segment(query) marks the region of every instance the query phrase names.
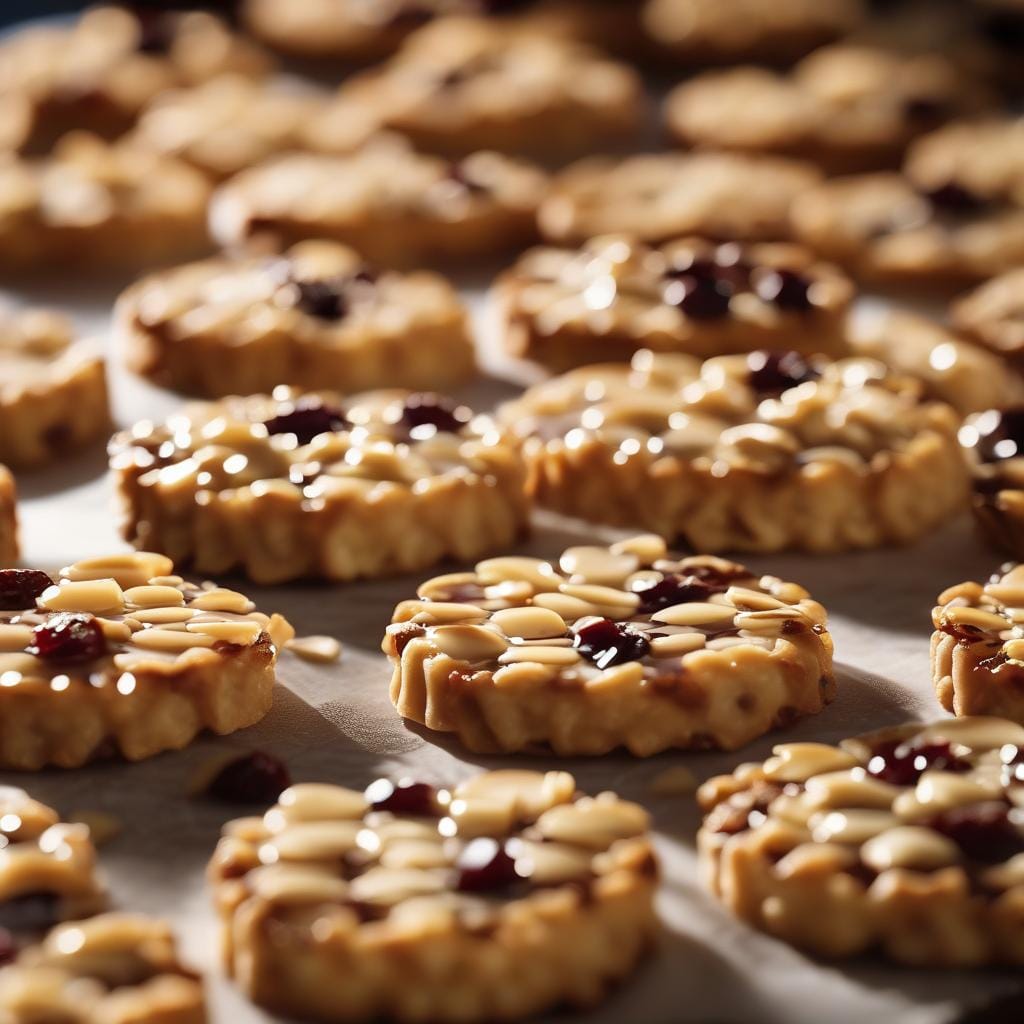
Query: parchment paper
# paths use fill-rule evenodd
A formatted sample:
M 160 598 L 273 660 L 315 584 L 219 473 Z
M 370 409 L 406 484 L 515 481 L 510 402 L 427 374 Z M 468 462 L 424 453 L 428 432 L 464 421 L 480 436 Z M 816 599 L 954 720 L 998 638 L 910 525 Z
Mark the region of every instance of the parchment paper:
M 253 1024 L 274 1019 L 251 1007 L 220 975 L 216 959 L 214 922 L 203 871 L 230 808 L 185 796 L 191 776 L 218 751 L 263 749 L 284 758 L 297 781 L 329 781 L 360 788 L 382 773 L 409 774 L 428 781 L 450 782 L 480 769 L 503 766 L 566 767 L 590 792 L 610 788 L 647 806 L 654 814 L 664 872 L 659 908 L 665 925 L 660 950 L 596 1012 L 571 1016 L 581 1024 L 700 1022 L 704 1024 L 861 1024 L 865 1021 L 946 1024 L 972 1005 L 1022 986 L 1022 977 L 1005 972 L 930 972 L 893 969 L 875 961 L 836 966 L 817 963 L 738 922 L 718 907 L 698 882 L 693 845 L 699 816 L 692 797 L 653 797 L 650 781 L 672 764 L 687 764 L 700 780 L 767 755 L 773 743 L 800 739 L 830 741 L 905 719 L 939 717 L 928 674 L 929 613 L 935 597 L 946 585 L 991 573 L 999 560 L 976 540 L 966 517 L 914 548 L 821 558 L 797 556 L 746 559 L 750 565 L 804 583 L 830 610 L 840 677 L 839 697 L 824 713 L 732 754 L 668 754 L 644 761 L 621 755 L 561 762 L 553 758 L 479 758 L 407 727 L 395 714 L 386 695 L 390 669 L 378 646 L 395 601 L 413 594 L 415 579 L 332 587 L 256 588 L 237 580 L 265 611 L 280 610 L 302 634 L 327 633 L 340 638 L 346 650 L 340 664 L 321 668 L 284 654 L 274 709 L 260 725 L 228 738 L 202 738 L 186 750 L 133 765 L 112 762 L 79 771 L 0 776 L 69 814 L 86 809 L 114 813 L 124 825 L 123 833 L 100 850 L 115 906 L 164 916 L 176 926 L 190 960 L 206 972 L 215 1024 Z M 100 446 L 49 472 L 20 476 L 23 554 L 26 564 L 52 567 L 124 547 L 116 535 L 104 453 Z M 20 292 L 18 301 L 57 302 L 107 348 L 109 307 L 117 289 L 113 284 L 60 285 L 35 293 Z M 168 414 L 181 400 L 125 374 L 114 354 L 111 373 L 116 419 L 120 425 Z M 488 317 L 478 288 L 469 291 L 492 377 L 464 394 L 480 410 L 517 391 L 506 379 L 523 379 L 522 369 L 502 364 L 489 341 Z M 596 531 L 547 514 L 537 514 L 535 535 L 520 552 L 555 557 L 568 543 L 587 543 Z

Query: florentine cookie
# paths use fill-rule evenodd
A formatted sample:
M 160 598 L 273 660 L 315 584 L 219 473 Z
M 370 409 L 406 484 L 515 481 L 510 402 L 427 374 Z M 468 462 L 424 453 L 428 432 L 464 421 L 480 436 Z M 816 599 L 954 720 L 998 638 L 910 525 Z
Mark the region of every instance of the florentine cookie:
M 64 137 L 52 156 L 27 161 L 10 154 L 0 159 L 0 269 L 11 274 L 60 266 L 93 271 L 130 268 L 193 255 L 207 248 L 206 209 L 211 189 L 205 175 L 181 162 L 136 149 L 122 142 L 109 145 L 93 136 L 78 133 Z
M 1024 724 L 1024 611 L 1024 567 L 1010 564 L 991 576 L 987 583 L 966 582 L 946 589 L 940 596 L 931 616 L 935 628 L 931 645 L 932 674 L 938 698 L 945 709 L 957 715 L 996 715 Z
M 226 75 L 192 88 L 167 91 L 156 98 L 145 110 L 130 138 L 139 146 L 167 156 L 177 156 L 217 180 L 221 181 L 282 152 L 305 148 L 305 135 L 312 119 L 318 116 L 326 103 L 326 96 L 317 91 L 293 88 L 274 81 L 255 81 L 242 75 Z M 338 126 L 335 141 L 338 150 L 352 150 L 365 142 L 374 127 L 369 117 L 354 111 L 344 126 Z
M 1007 358 L 1019 369 L 1024 367 L 1024 267 L 1006 272 L 956 300 L 950 308 L 950 320 L 953 327 L 967 338 Z
M 399 391 L 372 392 L 344 399 L 333 393 L 303 393 L 280 386 L 272 394 L 190 405 L 164 425 L 144 424 L 116 436 L 111 443 L 111 465 L 116 475 L 124 514 L 123 535 L 136 546 L 163 551 L 201 571 L 219 574 L 239 569 L 261 584 L 311 577 L 338 580 L 381 576 L 421 569 L 450 556 L 463 561 L 512 542 L 526 527 L 523 462 L 514 447 L 501 439 L 492 421 L 438 395 Z
M 894 370 L 917 378 L 923 382 L 929 396 L 949 404 L 963 415 L 1024 403 L 1024 378 L 1012 371 L 1004 359 L 969 340 L 962 338 L 926 317 L 903 311 L 895 311 L 887 314 L 871 328 L 856 331 L 852 338 L 852 351 L 879 359 Z
M 282 256 L 237 260 L 218 258 L 159 272 L 132 285 L 117 302 L 116 319 L 130 368 L 164 385 L 211 397 L 266 392 L 283 383 L 309 388 L 324 387 L 349 393 L 386 386 L 446 390 L 465 383 L 475 372 L 475 355 L 467 315 L 455 289 L 443 278 L 430 272 L 375 272 L 352 249 L 330 242 L 299 243 Z
M 976 196 L 954 181 L 923 192 L 909 178 L 897 173 L 879 173 L 832 179 L 806 191 L 794 200 L 791 215 L 793 234 L 826 258 L 846 267 L 865 280 L 877 283 L 947 287 L 984 279 L 1024 262 L 1024 205 Z
M 219 189 L 210 208 L 213 234 L 222 245 L 237 245 L 250 240 L 267 238 L 282 247 L 310 238 L 331 239 L 354 247 L 369 261 L 385 266 L 411 267 L 445 261 L 465 261 L 496 255 L 532 241 L 536 235 L 535 216 L 547 184 L 546 176 L 535 167 L 489 152 L 476 153 L 457 163 L 413 152 L 402 140 L 385 136 L 348 157 L 298 154 L 281 157 L 239 174 Z
M 495 296 L 501 315 L 505 347 L 515 355 L 535 360 L 557 373 L 585 364 L 629 359 L 640 348 L 705 356 L 791 344 L 806 352 L 844 352 L 846 345 L 845 320 L 854 289 L 844 274 L 829 265 L 814 261 L 808 251 L 789 244 L 717 244 L 696 238 L 677 239 L 657 249 L 622 234 L 595 238 L 576 249 L 537 248 L 527 252 L 496 284 Z
M 165 89 L 202 82 L 229 71 L 259 77 L 273 67 L 267 55 L 251 42 L 233 34 L 224 23 L 211 14 L 196 11 L 183 13 L 107 6 L 89 9 L 73 24 L 48 24 L 21 29 L 0 42 L 0 96 L 8 118 L 4 141 L 13 147 L 42 152 L 67 131 L 82 129 L 113 139 L 129 129 L 144 106 Z
M 165 924 L 141 916 L 111 913 L 54 928 L 40 945 L 24 950 L 14 963 L 0 971 L 0 1018 L 7 1024 L 38 1024 L 43 1021 L 65 1024 L 206 1024 L 205 1002 L 200 977 L 180 963 L 172 933 Z
M 41 465 L 108 434 L 110 419 L 104 359 L 89 346 L 73 342 L 73 326 L 64 316 L 49 311 L 0 309 L 0 459 L 17 467 Z
M 658 933 L 653 903 L 658 873 L 645 810 L 610 793 L 584 797 L 568 772 L 498 771 L 471 776 L 449 790 L 414 781 L 379 779 L 362 792 L 324 784 L 301 784 L 288 789 L 262 818 L 246 818 L 228 824 L 208 870 L 222 927 L 222 949 L 227 971 L 251 999 L 273 1012 L 324 1021 L 368 1022 L 382 1019 L 472 1022 L 519 1020 L 561 1004 L 589 1006 L 599 1002 L 610 984 L 627 976 Z
M 676 59 L 689 64 L 726 64 L 744 60 L 783 62 L 797 58 L 818 46 L 837 38 L 856 26 L 863 16 L 861 0 L 778 0 L 769 4 L 756 0 L 646 0 L 642 15 L 643 27 L 653 43 Z
M 660 537 L 641 536 L 607 547 L 586 546 L 566 549 L 556 566 L 541 559 L 506 557 L 479 562 L 473 571 L 439 577 L 420 586 L 418 599 L 404 601 L 397 606 L 382 648 L 395 664 L 390 696 L 401 716 L 442 732 L 455 732 L 470 750 L 516 752 L 544 746 L 563 756 L 604 754 L 622 746 L 641 757 L 671 749 L 737 748 L 779 725 L 821 710 L 835 695 L 831 642 L 824 609 L 801 587 L 718 558 L 671 556 Z
M 1024 728 L 1003 719 L 978 717 L 894 727 L 844 742 L 837 747 L 814 743 L 782 744 L 765 764 L 742 764 L 733 774 L 708 780 L 698 793 L 707 815 L 698 836 L 698 851 L 711 888 L 728 909 L 753 926 L 813 954 L 830 958 L 849 958 L 876 950 L 893 961 L 919 967 L 977 967 L 987 965 L 1024 965 L 1024 879 L 1021 872 L 1024 832 L 1020 799 L 1024 770 Z
M 665 112 L 669 132 L 682 144 L 691 147 L 780 154 L 809 159 L 835 172 L 866 170 L 897 165 L 909 141 L 954 117 L 979 110 L 988 97 L 956 64 L 939 53 L 907 54 L 894 49 L 840 43 L 814 52 L 786 74 L 751 66 L 706 73 L 676 88 L 667 98 Z
M 414 34 L 391 62 L 344 83 L 333 105 L 310 125 L 310 142 L 327 149 L 351 150 L 352 122 L 368 111 L 383 128 L 401 132 L 420 148 L 454 157 L 488 149 L 554 160 L 613 148 L 636 137 L 644 116 L 643 84 L 637 72 L 569 39 L 534 29 L 468 18 L 444 18 Z
M 999 549 L 1018 559 L 1024 559 L 1024 400 L 1006 404 L 999 408 L 990 409 L 968 418 L 959 435 L 971 467 L 974 487 L 973 510 L 982 534 Z
M 96 853 L 87 824 L 61 822 L 57 812 L 32 798 L 22 789 L 0 785 L 0 913 L 0 927 L 8 933 L 6 939 L 16 945 L 32 939 L 61 921 L 83 918 L 102 911 L 107 903 L 104 887 L 96 871 Z M 0 1011 L 7 1009 L 0 996 Z M 5 949 L 5 960 L 14 950 Z
M 789 206 L 800 193 L 818 183 L 821 173 L 808 164 L 782 158 L 719 153 L 647 154 L 616 161 L 598 157 L 581 161 L 555 177 L 548 196 L 538 212 L 542 233 L 552 241 L 577 244 L 597 235 L 620 232 L 631 233 L 644 240 L 658 242 L 689 234 L 701 235 L 720 240 L 777 240 L 789 236 Z
M 967 478 L 956 436 L 961 418 L 947 405 L 926 400 L 921 381 L 888 370 L 877 359 L 805 357 L 795 352 L 758 352 L 706 360 L 640 351 L 629 366 L 612 364 L 576 370 L 538 385 L 500 410 L 499 422 L 520 442 L 529 467 L 529 492 L 542 505 L 593 521 L 649 529 L 671 540 L 681 538 L 696 551 L 775 551 L 787 548 L 823 552 L 913 541 L 966 504 Z
M 204 728 L 223 735 L 255 723 L 270 710 L 278 648 L 294 635 L 284 618 L 260 614 L 243 594 L 207 585 L 199 587 L 173 574 L 174 565 L 163 555 L 140 553 L 87 559 L 63 569 L 57 582 L 39 570 L 0 569 L 0 768 L 34 771 L 50 765 L 69 768 L 115 753 L 133 761 L 187 745 Z
M 17 508 L 16 503 L 17 494 L 14 479 L 5 466 L 0 465 L 0 562 L 11 565 L 19 556 Z

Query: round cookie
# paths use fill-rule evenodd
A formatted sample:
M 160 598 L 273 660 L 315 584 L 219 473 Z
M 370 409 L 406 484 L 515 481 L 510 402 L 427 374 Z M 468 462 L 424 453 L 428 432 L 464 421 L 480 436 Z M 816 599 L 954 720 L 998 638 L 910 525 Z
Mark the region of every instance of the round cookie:
M 143 151 L 124 143 L 107 144 L 94 136 L 77 133 L 63 137 L 51 156 L 26 161 L 12 154 L 0 159 L 0 271 L 13 274 L 62 268 L 93 272 L 135 270 L 141 266 L 194 255 L 207 248 L 206 209 L 212 188 L 204 175 L 182 162 Z
M 956 437 L 961 418 L 947 405 L 927 400 L 922 383 L 868 358 L 831 359 L 792 352 L 761 352 L 705 360 L 640 351 L 631 366 L 607 365 L 574 371 L 536 386 L 500 410 L 499 421 L 520 443 L 529 468 L 529 492 L 541 505 L 595 522 L 647 529 L 699 551 L 776 551 L 786 549 L 826 552 L 910 542 L 939 525 L 966 504 L 967 475 Z
M 887 313 L 871 327 L 861 326 L 852 333 L 852 352 L 879 359 L 894 370 L 917 378 L 924 384 L 928 395 L 951 406 L 964 416 L 993 408 L 1024 404 L 1024 378 L 1011 370 L 1003 358 L 968 339 L 963 338 L 924 316 L 900 310 Z
M 531 26 L 514 26 L 469 18 L 445 18 L 415 32 L 392 62 L 347 81 L 326 113 L 310 122 L 308 135 L 311 148 L 352 150 L 352 124 L 367 115 L 385 129 L 398 131 L 418 148 L 458 158 L 483 149 L 531 156 L 549 161 L 612 149 L 635 138 L 645 115 L 643 84 L 638 72 L 567 38 Z
M 113 139 L 128 130 L 146 104 L 168 88 L 199 83 L 229 72 L 261 77 L 272 69 L 272 62 L 260 48 L 232 32 L 220 19 L 206 12 L 173 12 L 102 6 L 89 9 L 74 22 L 31 26 L 12 33 L 0 43 L 0 87 L 5 115 L 4 141 L 9 147 L 44 153 L 62 135 L 73 130 L 88 130 Z
M 2 854 L 0 858 L 0 927 L 7 933 L 6 938 L 14 946 L 34 939 L 59 922 L 87 917 L 102 911 L 107 903 L 105 888 L 96 871 L 96 853 L 87 824 L 62 822 L 57 812 L 16 787 L 0 786 L 0 831 Z M 8 1007 L 0 996 L 0 1008 Z
M 494 291 L 505 347 L 515 356 L 533 359 L 556 373 L 586 364 L 630 359 L 639 349 L 690 354 L 703 357 L 795 343 L 806 353 L 846 351 L 846 317 L 854 291 L 849 279 L 834 267 L 815 261 L 807 250 L 789 244 L 717 244 L 698 238 L 682 238 L 656 248 L 622 234 L 595 238 L 576 249 L 536 248 L 529 251 L 497 281 Z
M 104 359 L 89 346 L 73 342 L 73 327 L 67 318 L 51 311 L 0 309 L 0 459 L 16 467 L 37 467 L 109 434 L 110 418 Z
M 775 0 L 770 5 L 757 0 L 647 0 L 642 6 L 643 26 L 652 43 L 676 61 L 691 65 L 726 64 L 747 60 L 782 63 L 798 58 L 816 47 L 840 37 L 858 24 L 865 12 L 861 0 Z
M 210 397 L 267 392 L 279 384 L 329 388 L 349 393 L 387 386 L 447 390 L 463 384 L 475 373 L 475 355 L 467 314 L 454 288 L 442 277 L 430 272 L 376 272 L 349 248 L 332 242 L 303 242 L 279 256 L 238 259 L 220 257 L 159 272 L 132 285 L 117 302 L 115 318 L 129 367 L 163 385 Z
M 325 1021 L 430 1020 L 445 1024 L 519 1020 L 563 1004 L 590 1006 L 600 1002 L 610 984 L 628 976 L 659 930 L 653 904 L 658 872 L 645 810 L 608 792 L 584 797 L 568 772 L 500 771 L 474 775 L 448 790 L 409 780 L 376 780 L 364 793 L 326 784 L 299 784 L 285 791 L 266 815 L 228 823 L 209 868 L 227 971 L 250 999 L 275 1013 Z
M 536 235 L 535 215 L 548 181 L 536 167 L 489 152 L 476 153 L 457 163 L 414 152 L 403 140 L 386 135 L 349 156 L 298 154 L 282 156 L 233 177 L 216 192 L 211 205 L 211 227 L 216 241 L 227 247 L 255 240 L 269 240 L 281 248 L 306 239 L 328 239 L 352 246 L 371 262 L 384 266 L 413 267 L 444 261 L 474 261 L 531 243 Z
M 294 633 L 283 617 L 261 615 L 244 595 L 210 585 L 196 586 L 173 574 L 173 563 L 161 554 L 138 553 L 88 559 L 63 569 L 56 584 L 41 570 L 0 569 L 0 768 L 33 771 L 49 766 L 72 768 L 116 753 L 132 761 L 186 746 L 204 728 L 223 735 L 258 722 L 270 710 L 278 650 Z
M 282 152 L 304 148 L 309 125 L 323 111 L 327 97 L 319 91 L 294 88 L 292 83 L 254 80 L 242 75 L 225 75 L 194 87 L 164 92 L 147 106 L 130 137 L 134 144 L 163 155 L 180 158 L 219 182 Z M 349 151 L 364 143 L 374 128 L 371 119 L 354 111 L 343 129 L 339 126 L 334 142 L 339 150 Z
M 272 394 L 190 405 L 163 425 L 146 423 L 119 434 L 111 441 L 111 461 L 122 505 L 124 537 L 137 546 L 160 550 L 204 573 L 221 574 L 239 569 L 259 583 L 277 583 L 303 578 L 343 581 L 420 570 L 447 557 L 466 560 L 511 543 L 525 531 L 527 520 L 523 462 L 515 448 L 501 439 L 492 421 L 435 394 L 395 391 L 372 392 L 345 399 L 333 393 L 303 393 L 280 386 Z
M 1024 205 L 975 195 L 954 181 L 923 192 L 906 176 L 894 172 L 836 178 L 813 187 L 796 198 L 791 209 L 792 234 L 825 258 L 844 266 L 866 281 L 885 285 L 898 284 L 946 288 L 985 279 L 1024 262 Z
M 831 642 L 824 609 L 801 587 L 718 558 L 670 556 L 663 540 L 648 534 L 605 547 L 589 546 L 566 549 L 556 566 L 539 558 L 501 557 L 479 562 L 472 572 L 445 575 L 420 585 L 417 598 L 398 604 L 382 647 L 394 664 L 390 696 L 401 716 L 440 732 L 453 732 L 473 752 L 518 752 L 547 747 L 559 756 L 601 755 L 622 747 L 640 757 L 672 749 L 734 749 L 795 718 L 819 712 L 835 695 Z
M 697 795 L 707 814 L 698 836 L 698 852 L 711 889 L 727 908 L 750 924 L 809 953 L 831 959 L 856 957 L 876 950 L 888 959 L 914 967 L 957 968 L 1024 964 L 1024 879 L 1021 869 L 1024 840 L 1020 802 L 1024 772 L 1024 728 L 1002 719 L 977 717 L 892 727 L 833 746 L 814 743 L 782 744 L 764 764 L 747 764 L 704 784 Z
M 13 563 L 19 556 L 17 511 L 16 502 L 17 494 L 14 478 L 4 465 L 0 465 L 0 562 L 7 564 Z
M 14 963 L 0 970 L 0 1002 L 6 1024 L 33 1024 L 42 1020 L 84 1024 L 104 1022 L 132 1024 L 207 1024 L 205 1000 L 199 976 L 181 964 L 171 931 L 166 924 L 136 915 L 110 913 L 54 928 L 39 945 L 24 950 Z
M 950 322 L 955 329 L 969 339 L 1008 359 L 1017 369 L 1024 368 L 1024 267 L 1005 272 L 980 286 L 969 294 L 960 297 L 950 306 Z
M 677 142 L 685 146 L 785 155 L 811 160 L 834 172 L 865 171 L 897 165 L 909 141 L 950 119 L 979 110 L 988 98 L 957 64 L 940 53 L 905 54 L 894 49 L 846 43 L 818 49 L 785 74 L 751 66 L 705 73 L 677 87 L 666 100 L 665 113 L 668 129 Z
M 645 241 L 660 242 L 691 234 L 722 240 L 778 240 L 789 236 L 789 206 L 800 193 L 820 182 L 820 172 L 810 164 L 776 157 L 722 153 L 644 154 L 617 161 L 599 157 L 582 160 L 556 176 L 538 214 L 541 231 L 550 242 L 578 244 L 600 234 L 630 233 Z
M 932 675 L 938 698 L 945 709 L 959 716 L 996 715 L 1024 724 L 1024 628 L 1020 624 L 1024 619 L 1024 568 L 1009 563 L 990 577 L 987 583 L 967 582 L 945 589 L 931 615 L 935 629 L 931 644 Z M 1015 525 L 1019 532 L 1022 524 L 1019 519 Z

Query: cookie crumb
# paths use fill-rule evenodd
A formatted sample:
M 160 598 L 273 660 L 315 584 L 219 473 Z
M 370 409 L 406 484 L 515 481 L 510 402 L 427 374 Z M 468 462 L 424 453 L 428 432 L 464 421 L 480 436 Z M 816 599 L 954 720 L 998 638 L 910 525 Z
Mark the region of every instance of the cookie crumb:
M 684 765 L 677 765 L 662 771 L 651 779 L 648 787 L 651 793 L 662 796 L 679 796 L 692 794 L 697 790 L 698 782 L 692 771 Z
M 295 637 L 286 644 L 286 649 L 307 661 L 325 664 L 337 662 L 341 657 L 343 648 L 340 642 L 333 637 L 322 635 L 313 635 L 304 637 Z

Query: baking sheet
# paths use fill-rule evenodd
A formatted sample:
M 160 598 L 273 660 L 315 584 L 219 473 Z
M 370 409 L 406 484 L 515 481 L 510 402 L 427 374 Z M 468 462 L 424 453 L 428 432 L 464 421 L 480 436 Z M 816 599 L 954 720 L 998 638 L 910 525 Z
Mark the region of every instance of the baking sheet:
M 360 788 L 382 773 L 409 774 L 428 781 L 449 782 L 486 767 L 567 767 L 587 791 L 613 788 L 653 812 L 664 875 L 659 904 L 665 932 L 659 951 L 597 1011 L 570 1016 L 580 1024 L 610 1024 L 626 1019 L 662 1024 L 694 1021 L 703 1024 L 858 1024 L 872 1019 L 903 1024 L 947 1024 L 966 1007 L 1021 987 L 1021 978 L 1008 972 L 930 972 L 893 969 L 871 961 L 840 966 L 819 964 L 730 918 L 698 882 L 693 841 L 699 817 L 692 797 L 654 797 L 650 781 L 671 765 L 686 764 L 700 780 L 767 755 L 774 742 L 802 739 L 834 742 L 848 735 L 913 718 L 940 715 L 928 678 L 929 613 L 936 593 L 953 582 L 988 575 L 998 560 L 977 542 L 966 517 L 912 549 L 851 554 L 834 557 L 789 556 L 747 559 L 752 566 L 804 583 L 831 612 L 840 681 L 838 698 L 824 713 L 732 754 L 666 754 L 645 761 L 618 754 L 597 759 L 478 758 L 408 727 L 394 713 L 387 695 L 389 667 L 378 646 L 394 603 L 414 592 L 415 578 L 336 587 L 314 586 L 259 588 L 237 581 L 264 609 L 284 612 L 301 634 L 326 633 L 340 638 L 346 651 L 337 666 L 315 666 L 285 653 L 274 708 L 261 725 L 226 738 L 204 737 L 187 749 L 133 765 L 113 762 L 73 772 L 0 775 L 0 781 L 22 786 L 67 814 L 84 810 L 111 812 L 124 824 L 122 834 L 100 849 L 115 906 L 160 915 L 174 923 L 190 961 L 207 972 L 212 1020 L 218 1024 L 254 1024 L 277 1020 L 253 1008 L 218 974 L 214 920 L 203 872 L 229 808 L 185 795 L 192 776 L 222 750 L 267 750 L 285 759 L 297 781 L 328 781 Z M 98 446 L 54 470 L 20 476 L 23 554 L 26 564 L 52 567 L 124 547 L 116 533 L 104 453 Z M 112 283 L 83 283 L 19 294 L 15 301 L 50 302 L 66 310 L 111 353 L 112 396 L 118 425 L 166 415 L 181 401 L 123 372 L 109 337 L 109 308 L 118 288 Z M 463 395 L 482 410 L 514 392 L 527 374 L 497 356 L 484 297 L 475 287 L 467 292 L 478 324 L 488 377 Z M 581 524 L 539 512 L 533 538 L 518 550 L 549 558 L 571 543 L 587 543 L 595 534 Z M 597 530 L 602 539 L 614 538 L 614 531 Z

